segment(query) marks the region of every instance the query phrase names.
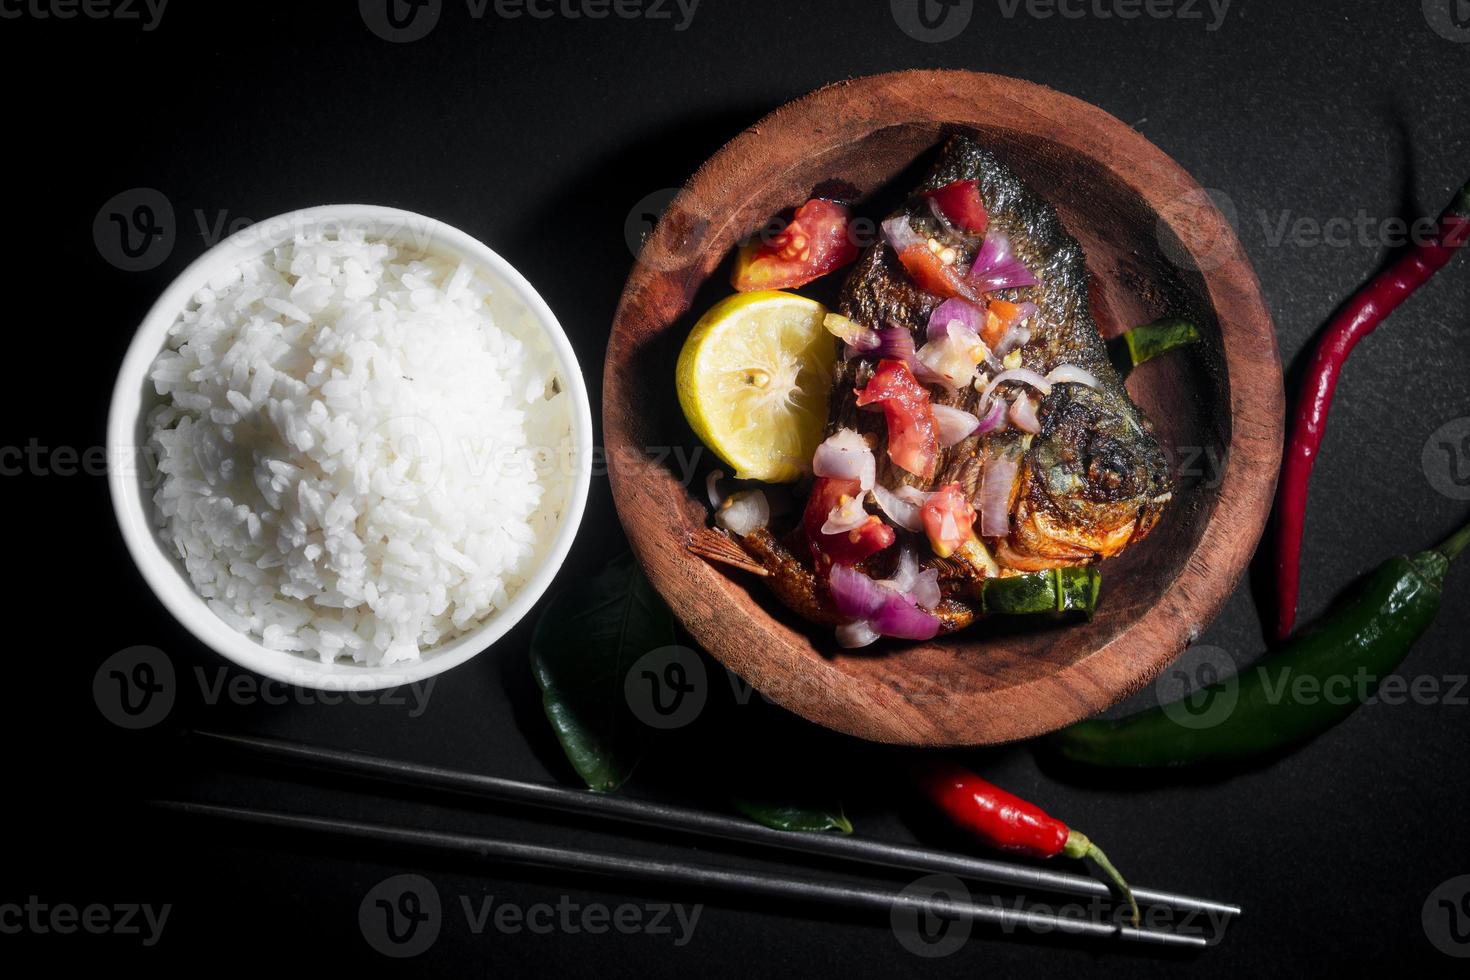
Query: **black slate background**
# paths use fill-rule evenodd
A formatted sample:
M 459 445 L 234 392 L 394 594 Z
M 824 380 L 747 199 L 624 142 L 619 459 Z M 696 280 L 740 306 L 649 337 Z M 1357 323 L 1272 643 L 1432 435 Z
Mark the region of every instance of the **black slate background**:
M 1033 6 L 974 0 L 969 26 L 943 44 L 910 38 L 885 2 L 703 1 L 684 31 L 673 20 L 478 18 L 451 0 L 427 39 L 391 44 L 370 33 L 355 4 L 170 3 L 152 31 L 134 19 L 48 16 L 64 6 L 0 3 L 0 65 L 7 119 L 4 251 L 12 306 L 0 446 L 45 446 L 43 470 L 6 481 L 10 649 L 3 705 L 8 741 L 0 902 L 171 904 L 161 942 L 145 949 L 136 936 L 0 933 L 0 955 L 121 967 L 407 968 L 435 974 L 806 975 L 1089 973 L 1243 975 L 1379 964 L 1444 972 L 1458 964 L 1431 946 L 1420 917 L 1432 889 L 1470 869 L 1466 690 L 1432 704 L 1374 705 L 1300 751 L 1253 770 L 1168 784 L 1079 782 L 1041 767 L 1023 746 L 973 756 L 977 768 L 1088 830 L 1138 882 L 1232 899 L 1248 910 L 1220 946 L 1190 957 L 980 933 L 961 953 L 932 961 L 911 956 L 877 918 L 458 864 L 293 838 L 190 828 L 138 809 L 149 795 L 228 800 L 684 858 L 701 851 L 434 801 L 398 800 L 223 766 L 182 754 L 171 731 L 188 724 L 279 735 L 530 779 L 572 779 L 542 721 L 525 659 L 531 621 L 434 686 L 422 712 L 414 704 L 265 703 L 253 681 L 192 641 L 145 589 L 116 533 L 103 476 L 61 476 L 55 449 L 100 446 L 112 377 L 134 327 L 156 295 L 225 225 L 324 202 L 371 201 L 437 215 L 485 241 L 521 268 L 557 312 L 581 355 L 597 410 L 605 335 L 631 258 L 625 231 L 640 199 L 678 184 L 724 141 L 777 105 L 834 79 L 912 66 L 963 67 L 1030 78 L 1095 103 L 1140 129 L 1232 208 L 1274 315 L 1288 367 L 1335 306 L 1385 260 L 1384 222 L 1436 212 L 1470 173 L 1469 44 L 1430 27 L 1455 0 L 1234 1 L 1219 24 L 1205 3 L 1196 17 L 1105 17 L 1117 4 L 1062 4 L 1083 17 L 1032 17 Z M 1309 614 L 1382 557 L 1438 541 L 1470 508 L 1434 490 L 1429 475 L 1449 464 L 1425 444 L 1442 424 L 1470 414 L 1470 265 L 1462 258 L 1361 346 L 1347 370 L 1313 488 L 1302 609 Z M 649 935 L 473 935 L 458 910 L 459 897 L 528 904 L 574 900 L 706 903 L 690 943 Z M 430 876 L 449 909 L 440 938 L 422 957 L 397 963 L 370 950 L 356 924 L 359 901 L 382 878 L 412 869 Z M 168 722 L 142 734 L 113 728 L 96 710 L 90 682 L 105 657 L 135 643 L 165 649 L 184 683 Z M 92 221 L 111 196 L 138 187 L 157 189 L 174 209 L 172 250 L 150 271 L 119 270 L 93 238 Z M 899 805 L 876 752 L 842 739 L 814 740 L 851 785 L 847 808 L 865 834 L 950 842 Z M 1470 572 L 1451 574 L 1444 611 L 1404 668 L 1450 691 L 1467 672 Z M 624 547 L 603 477 L 561 582 L 570 584 Z M 1245 664 L 1265 646 L 1247 582 L 1201 640 Z M 1361 217 L 1368 235 L 1335 245 L 1291 224 Z M 218 680 L 243 684 L 245 695 L 206 703 Z M 801 728 L 752 710 L 785 734 Z

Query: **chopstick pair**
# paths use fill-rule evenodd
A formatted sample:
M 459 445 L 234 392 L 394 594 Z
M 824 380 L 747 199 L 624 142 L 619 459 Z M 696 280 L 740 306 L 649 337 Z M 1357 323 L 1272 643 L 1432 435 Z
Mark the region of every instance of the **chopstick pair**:
M 520 804 L 868 865 L 956 877 L 1090 898 L 1110 896 L 1106 884 L 1087 876 L 861 838 L 789 833 L 740 819 L 699 810 L 380 758 L 364 754 L 249 736 L 194 731 L 195 740 L 255 759 L 375 780 L 396 786 L 426 789 Z M 520 864 L 628 877 L 646 882 L 704 887 L 857 908 L 890 910 L 904 905 L 1002 926 L 1186 947 L 1211 945 L 1203 936 L 1131 927 L 1055 913 L 908 894 L 869 886 L 657 861 L 441 832 L 233 807 L 160 800 L 155 805 L 178 812 L 271 827 L 304 830 Z M 1163 906 L 1224 921 L 1241 914 L 1238 906 L 1160 890 L 1134 888 L 1139 904 Z

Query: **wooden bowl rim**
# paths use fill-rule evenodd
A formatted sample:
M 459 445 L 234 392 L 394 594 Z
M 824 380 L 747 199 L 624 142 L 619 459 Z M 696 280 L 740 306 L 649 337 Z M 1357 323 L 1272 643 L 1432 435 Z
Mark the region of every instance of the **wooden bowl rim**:
M 634 267 L 616 311 L 604 369 L 603 409 L 605 447 L 614 502 L 635 553 L 654 584 L 695 639 L 723 664 L 772 700 L 814 722 L 869 740 L 910 745 L 990 745 L 1040 735 L 1098 712 L 1142 688 L 1183 651 L 1218 613 L 1244 572 L 1270 512 L 1281 455 L 1284 418 L 1281 366 L 1274 327 L 1252 267 L 1232 229 L 1192 176 L 1148 139 L 1102 109 L 1044 86 L 1004 76 L 964 71 L 914 70 L 861 77 L 832 84 L 782 106 L 726 144 L 697 171 L 664 213 L 698 212 L 698 201 L 719 199 L 745 170 L 771 166 L 763 147 L 803 141 L 817 154 L 887 128 L 908 124 L 948 124 L 1011 129 L 1042 137 L 1097 162 L 1148 205 L 1171 229 L 1197 269 L 1220 326 L 1230 400 L 1231 430 L 1217 503 L 1179 575 L 1152 606 L 1108 642 L 1053 673 L 1006 687 L 950 693 L 924 712 L 883 709 L 904 699 L 867 676 L 853 675 L 774 634 L 770 615 L 757 607 L 751 612 L 770 646 L 755 651 L 734 631 L 698 614 L 691 598 L 701 589 L 758 588 L 687 554 L 681 542 L 670 540 L 669 504 L 638 488 L 647 468 L 620 449 L 637 444 L 621 408 L 636 404 L 639 384 L 622 369 L 637 342 L 630 338 L 658 279 L 672 279 L 692 298 L 698 286 L 699 262 L 658 261 L 687 247 L 660 222 Z M 811 140 L 813 119 L 838 119 L 837 106 L 859 99 L 884 116 L 859 134 L 836 127 Z M 1204 217 L 1221 231 L 1202 255 L 1178 229 Z M 655 336 L 687 313 L 662 316 Z M 937 92 L 955 93 L 935 115 Z M 721 228 L 708 228 L 701 241 L 719 241 Z M 1097 159 L 1096 146 L 1111 145 L 1111 159 Z

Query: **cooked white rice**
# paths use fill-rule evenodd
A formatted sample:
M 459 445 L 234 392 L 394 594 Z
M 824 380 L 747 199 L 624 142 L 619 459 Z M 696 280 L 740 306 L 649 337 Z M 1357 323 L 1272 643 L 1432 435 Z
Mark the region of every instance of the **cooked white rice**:
M 161 479 L 153 497 L 158 525 L 208 605 L 222 620 L 273 649 L 375 665 L 410 660 L 470 628 L 510 601 L 554 537 L 567 483 L 571 411 L 557 381 L 555 356 L 528 314 L 492 317 L 489 287 L 469 266 L 347 231 L 335 236 L 305 235 L 208 283 L 176 322 L 150 376 L 162 401 L 147 420 Z

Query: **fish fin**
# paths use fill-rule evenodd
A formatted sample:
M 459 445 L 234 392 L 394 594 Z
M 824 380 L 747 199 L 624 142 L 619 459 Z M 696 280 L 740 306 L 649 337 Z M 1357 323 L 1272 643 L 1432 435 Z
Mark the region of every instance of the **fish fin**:
M 690 534 L 686 547 L 688 551 L 708 561 L 734 567 L 762 577 L 767 577 L 771 573 L 761 564 L 755 560 L 738 544 L 722 532 L 709 528 L 699 528 Z

